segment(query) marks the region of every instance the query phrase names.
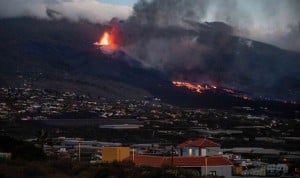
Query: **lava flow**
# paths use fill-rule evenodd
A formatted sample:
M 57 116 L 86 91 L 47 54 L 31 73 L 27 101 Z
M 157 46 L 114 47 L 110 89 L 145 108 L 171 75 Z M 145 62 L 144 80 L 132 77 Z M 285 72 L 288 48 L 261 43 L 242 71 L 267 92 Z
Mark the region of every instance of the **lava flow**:
M 175 81 L 171 82 L 174 83 L 172 84 L 178 87 L 184 87 L 192 91 L 194 91 L 200 93 L 201 93 L 206 90 L 210 89 L 210 87 L 206 86 L 205 87 L 201 85 L 197 84 L 187 83 L 189 82 Z

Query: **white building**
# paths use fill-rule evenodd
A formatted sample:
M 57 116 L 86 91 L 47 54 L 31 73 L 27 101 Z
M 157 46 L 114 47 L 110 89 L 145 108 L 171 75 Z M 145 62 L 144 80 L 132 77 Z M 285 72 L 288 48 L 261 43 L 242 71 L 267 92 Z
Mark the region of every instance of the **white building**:
M 210 140 L 206 139 L 196 139 L 198 140 L 191 141 L 187 141 L 177 146 L 180 150 L 180 156 L 205 156 L 220 155 L 221 153 L 220 145 Z
M 282 175 L 288 173 L 288 165 L 286 164 L 271 164 L 267 166 L 267 175 Z

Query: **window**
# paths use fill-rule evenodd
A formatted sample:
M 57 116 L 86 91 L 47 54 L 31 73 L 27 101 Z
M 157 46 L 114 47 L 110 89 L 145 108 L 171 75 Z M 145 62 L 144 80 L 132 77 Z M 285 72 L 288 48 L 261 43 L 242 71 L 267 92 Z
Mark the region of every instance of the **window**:
M 216 171 L 210 171 L 209 174 L 211 176 L 216 176 L 216 174 L 217 176 Z
M 188 152 L 189 156 L 192 156 L 193 154 L 192 148 L 189 148 Z
M 207 151 L 204 147 L 202 150 L 201 148 L 201 156 L 207 156 Z

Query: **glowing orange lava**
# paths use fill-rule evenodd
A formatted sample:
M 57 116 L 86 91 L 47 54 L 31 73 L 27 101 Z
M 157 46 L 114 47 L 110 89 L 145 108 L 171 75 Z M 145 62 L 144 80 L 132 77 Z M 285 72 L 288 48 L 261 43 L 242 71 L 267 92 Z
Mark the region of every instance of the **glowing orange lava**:
M 238 93 L 236 93 L 236 91 L 232 89 L 219 87 L 215 86 L 216 85 L 202 84 L 203 85 L 198 84 L 181 81 L 172 81 L 172 84 L 177 87 L 180 87 L 185 88 L 191 91 L 199 93 L 203 93 L 205 91 L 213 91 L 222 90 L 226 92 L 228 94 L 232 96 L 242 98 L 244 100 L 252 100 L 252 98 L 251 97 L 246 95 L 242 95 Z M 286 100 L 285 102 L 287 102 Z
M 95 42 L 94 44 L 98 46 L 114 46 L 114 40 L 112 35 L 108 32 L 104 32 L 102 36 L 100 37 L 99 42 Z
M 110 54 L 114 52 L 118 49 L 118 47 L 116 43 L 116 35 L 111 31 L 105 31 L 101 36 L 98 42 L 95 42 L 94 45 L 99 46 L 102 52 L 105 53 Z
M 196 92 L 201 93 L 206 90 L 207 90 L 207 87 L 204 87 L 198 84 L 194 84 L 186 82 L 176 81 L 171 82 L 174 83 L 172 84 L 178 87 L 184 87 L 188 89 Z
M 110 40 L 110 36 L 108 32 L 104 32 L 104 33 L 100 39 L 100 40 L 99 44 L 105 46 L 107 46 L 111 44 Z

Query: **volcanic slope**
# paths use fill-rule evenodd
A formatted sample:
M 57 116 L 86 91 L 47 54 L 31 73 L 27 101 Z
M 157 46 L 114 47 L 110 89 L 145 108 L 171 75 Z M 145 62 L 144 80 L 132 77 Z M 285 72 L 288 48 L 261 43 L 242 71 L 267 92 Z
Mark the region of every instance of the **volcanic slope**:
M 92 24 L 85 22 L 80 22 L 76 23 L 63 20 L 56 20 L 51 21 L 28 18 L 17 18 L 13 19 L 4 19 L 0 20 L 1 25 L 0 32 L 0 60 L 1 64 L 0 69 L 0 86 L 22 87 L 26 84 L 34 87 L 55 89 L 58 90 L 71 90 L 85 93 L 97 98 L 101 97 L 116 98 L 141 98 L 145 96 L 159 97 L 165 102 L 181 106 L 206 107 L 230 107 L 238 105 L 245 106 L 257 105 L 255 102 L 232 96 L 226 93 L 214 92 L 206 92 L 202 94 L 191 92 L 184 88 L 175 87 L 168 76 L 155 69 L 147 67 L 120 51 L 110 55 L 102 53 L 93 43 L 99 39 L 99 37 L 104 30 L 106 26 Z M 282 105 L 278 103 L 273 106 L 279 109 Z M 263 102 L 258 105 L 272 105 Z
M 140 87 L 137 87 L 131 84 L 146 81 L 145 86 L 148 82 L 153 84 L 155 80 L 161 80 L 160 74 L 153 70 L 143 68 L 139 63 L 131 59 L 121 52 L 116 53 L 112 55 L 105 55 L 92 44 L 96 41 L 104 27 L 100 25 L 94 25 L 86 22 L 74 23 L 66 21 L 51 21 L 39 20 L 27 18 L 1 20 L 0 38 L 1 42 L 0 47 L 0 59 L 1 63 L 0 70 L 1 75 L 0 80 L 0 86 L 23 86 L 24 82 L 38 87 L 59 89 L 66 90 L 75 90 L 105 97 L 121 98 L 150 96 L 151 94 Z

